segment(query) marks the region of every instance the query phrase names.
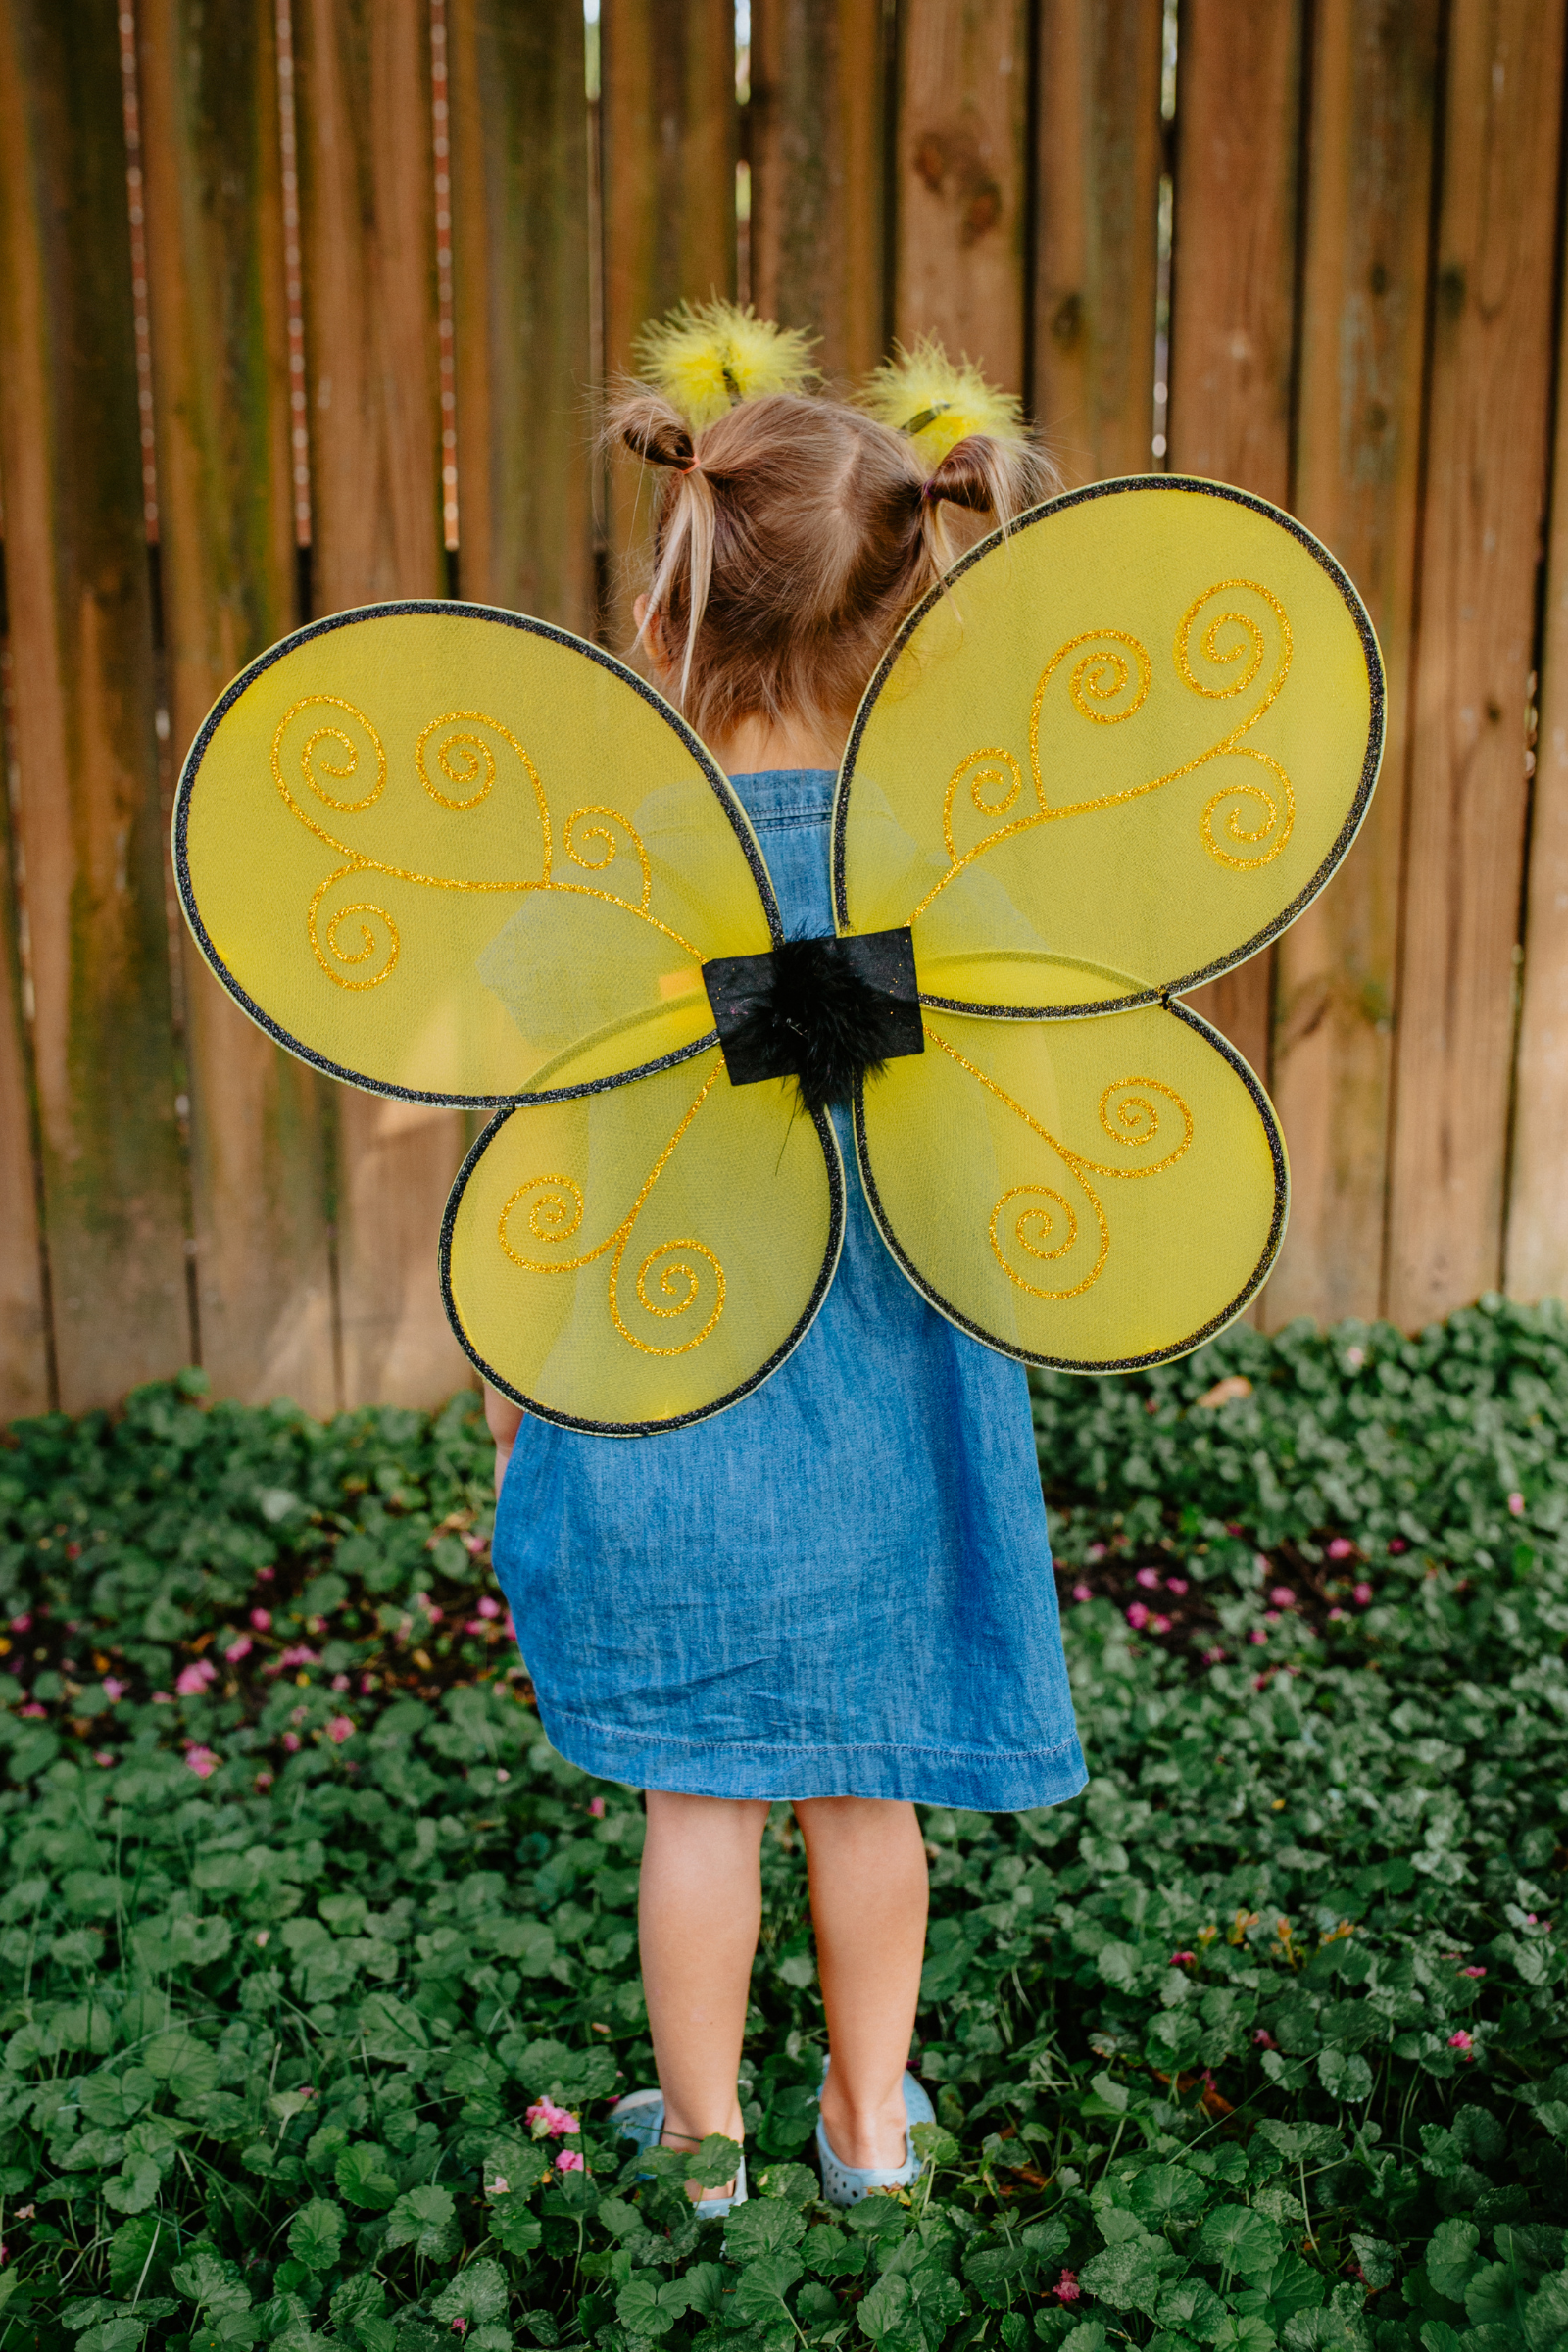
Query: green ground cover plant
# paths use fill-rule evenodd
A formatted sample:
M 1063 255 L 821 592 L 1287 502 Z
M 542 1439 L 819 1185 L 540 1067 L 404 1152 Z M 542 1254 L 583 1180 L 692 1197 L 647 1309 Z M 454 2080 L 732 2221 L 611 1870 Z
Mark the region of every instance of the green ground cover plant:
M 19 1423 L 0 1446 L 0 2350 L 402 2352 L 591 2344 L 606 2352 L 781 2352 L 796 2346 L 1263 2352 L 1542 2352 L 1568 2342 L 1568 2028 L 1559 1914 L 1568 1856 L 1568 1320 L 1491 1301 L 1413 1341 L 1382 1328 L 1231 1334 L 1188 1362 L 1138 1379 L 1037 1382 L 1036 1414 L 1091 1788 L 1071 1805 L 1014 1818 L 928 1812 L 934 1912 L 916 2062 L 938 2107 L 917 2190 L 831 2214 L 808 2163 L 823 2037 L 797 1838 L 782 1807 L 771 1822 L 744 2084 L 755 2198 L 726 2224 L 695 2222 L 663 2158 L 644 2180 L 605 2122 L 614 2095 L 652 2078 L 634 1937 L 639 1800 L 567 1767 L 546 1743 L 488 1572 L 490 1448 L 469 1397 L 433 1416 L 208 1406 L 197 1378 L 138 1393 L 121 1416 Z

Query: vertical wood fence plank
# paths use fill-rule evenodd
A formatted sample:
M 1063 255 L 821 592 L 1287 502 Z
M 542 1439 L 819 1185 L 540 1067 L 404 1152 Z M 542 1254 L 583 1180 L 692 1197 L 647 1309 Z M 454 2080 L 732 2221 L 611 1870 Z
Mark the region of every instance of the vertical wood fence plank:
M 888 303 L 884 279 L 885 236 L 884 11 L 881 0 L 754 0 L 751 23 L 752 284 L 760 313 L 820 335 L 817 363 L 834 381 L 860 377 L 881 360 Z
M 528 612 L 591 635 L 594 618 L 591 480 L 587 130 L 582 10 L 577 0 L 545 0 L 521 10 L 503 0 L 448 0 L 450 84 L 453 107 L 453 235 L 462 587 L 465 596 Z
M 1456 0 L 1451 19 L 1416 663 L 1391 1188 L 1388 1308 L 1395 1321 L 1413 1328 L 1494 1288 L 1500 1279 L 1515 960 L 1527 795 L 1524 725 L 1535 615 L 1535 571 L 1545 486 L 1564 27 L 1563 0 Z
M 1515 1071 L 1513 1150 L 1506 1231 L 1505 1287 L 1512 1297 L 1530 1302 L 1552 1297 L 1568 1299 L 1568 305 L 1563 305 L 1560 330 L 1545 612 L 1541 660 L 1538 763 L 1533 793 L 1522 997 Z M 1568 289 L 1568 248 L 1565 244 L 1562 269 Z
M 937 336 L 955 357 L 964 352 L 1008 391 L 1024 390 L 1029 27 L 1026 0 L 906 0 L 899 12 L 895 328 L 906 344 L 923 332 Z
M 1181 14 L 1177 91 L 1178 141 L 1175 193 L 1169 441 L 1172 469 L 1225 480 L 1287 506 L 1290 487 L 1291 396 L 1293 371 L 1301 0 L 1256 9 L 1250 0 L 1189 0 Z M 1219 1026 L 1268 1083 L 1273 956 L 1266 952 L 1219 981 L 1192 993 L 1193 1007 Z
M 141 0 L 138 16 L 162 566 L 173 759 L 181 762 L 204 714 L 237 669 L 293 625 L 294 547 L 276 73 L 270 0 Z M 312 1411 L 332 1409 L 334 1383 L 325 1084 L 240 1014 L 183 936 L 193 1178 L 202 1359 L 218 1393 L 260 1400 L 284 1391 Z
M 1412 0 L 1393 19 L 1383 0 L 1322 0 L 1316 16 L 1294 509 L 1341 559 L 1364 597 L 1381 641 L 1388 680 L 1388 740 L 1381 783 L 1359 839 L 1334 882 L 1279 943 L 1272 1084 L 1292 1154 L 1292 1218 L 1280 1265 L 1263 1296 L 1264 1323 L 1275 1329 L 1295 1315 L 1375 1317 L 1381 1308 L 1394 1008 L 1408 723 L 1440 0 Z
M 295 19 L 301 45 L 302 217 L 310 379 L 317 602 L 323 612 L 387 597 L 433 596 L 443 593 L 428 16 L 418 0 L 308 0 Z M 343 1387 L 346 1399 L 428 1404 L 471 1377 L 441 1308 L 436 1260 L 442 1207 L 465 1148 L 461 1113 L 391 1102 L 344 1088 L 337 1092 L 337 1224 Z
M 49 1353 L 33 1152 L 33 1118 L 24 1022 L 11 845 L 5 807 L 0 803 L 0 1426 L 14 1417 L 46 1411 L 51 1404 Z
M 1069 485 L 1150 469 L 1152 454 L 1161 127 L 1162 0 L 1043 0 L 1040 8 L 1036 156 L 1037 232 L 1031 407 Z
M 114 0 L 13 0 L 0 23 L 0 470 L 5 483 L 21 810 L 37 1008 L 35 1046 L 62 1405 L 73 1412 L 114 1399 L 135 1382 L 171 1373 L 189 1358 L 182 1171 L 178 1145 L 156 737 L 148 564 L 144 537 L 118 36 Z
M 605 366 L 610 381 L 631 370 L 633 341 L 640 326 L 682 299 L 700 301 L 735 293 L 735 175 L 737 127 L 734 92 L 734 12 L 730 0 L 603 0 L 601 129 Z M 624 653 L 634 632 L 630 613 L 646 541 L 652 488 L 633 467 L 617 459 L 612 468 L 609 506 L 611 562 L 609 643 Z

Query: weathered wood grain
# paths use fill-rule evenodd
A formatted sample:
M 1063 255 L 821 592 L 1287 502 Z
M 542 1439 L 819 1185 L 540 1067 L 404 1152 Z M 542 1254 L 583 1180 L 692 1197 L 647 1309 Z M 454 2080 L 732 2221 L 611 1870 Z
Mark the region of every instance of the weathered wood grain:
M 1397 1323 L 1415 1327 L 1496 1287 L 1500 1275 L 1515 974 L 1527 799 L 1525 720 L 1535 620 L 1536 564 L 1545 494 L 1564 29 L 1563 0 L 1456 0 L 1450 20 L 1419 604 L 1389 1225 L 1388 1309 Z
M 885 282 L 887 159 L 885 27 L 883 0 L 754 0 L 751 23 L 752 288 L 760 313 L 820 335 L 817 362 L 832 382 L 862 376 L 883 357 L 890 294 Z
M 318 606 L 324 612 L 386 598 L 443 593 L 431 105 L 427 12 L 415 0 L 307 0 L 297 11 L 302 204 Z M 337 1091 L 337 1240 L 342 1375 L 346 1401 L 432 1402 L 472 1376 L 445 1321 L 435 1258 L 443 1204 L 466 1145 L 461 1114 L 384 1101 L 345 1088 Z
M 1031 407 L 1069 485 L 1149 469 L 1152 462 L 1159 189 L 1162 150 L 1160 104 L 1162 0 L 1041 0 L 1035 159 L 1037 216 Z
M 1301 0 L 1256 8 L 1248 0 L 1190 0 L 1182 13 L 1178 78 L 1168 459 L 1174 470 L 1226 480 L 1287 506 L 1290 494 L 1298 138 L 1300 110 Z M 1229 1037 L 1268 1083 L 1274 955 L 1266 951 L 1219 981 L 1193 993 L 1191 1003 Z
M 1025 256 L 1029 172 L 1027 153 L 1029 29 L 1027 0 L 906 0 L 898 15 L 895 332 L 906 344 L 922 333 L 934 334 L 956 356 L 964 352 L 1006 390 L 1023 392 L 1025 350 Z
M 605 368 L 611 383 L 631 371 L 636 331 L 679 301 L 733 295 L 735 288 L 735 175 L 737 135 L 733 9 L 729 0 L 604 0 L 601 18 L 602 95 L 600 104 Z M 626 652 L 632 639 L 631 603 L 641 579 L 652 492 L 636 467 L 616 457 L 610 476 L 608 641 L 616 652 Z
M 462 516 L 463 594 L 538 614 L 591 635 L 594 618 L 591 485 L 590 288 L 583 21 L 577 0 L 547 0 L 523 10 L 500 0 L 448 0 L 448 43 L 453 119 L 453 225 L 457 419 Z
M 1512 1155 L 1506 1228 L 1505 1288 L 1515 1298 L 1568 1298 L 1568 365 L 1559 346 L 1550 524 L 1539 692 L 1540 721 L 1532 804 L 1522 987 L 1514 1079 Z
M 7 806 L 0 799 L 0 1425 L 16 1416 L 46 1411 L 53 1401 L 47 1304 L 37 1206 L 32 1089 L 24 1020 L 15 874 Z M 6 709 L 0 716 L 0 751 L 10 760 L 11 662 L 8 655 L 0 666 Z
M 73 1412 L 117 1398 L 132 1383 L 174 1372 L 191 1354 L 154 708 L 152 621 L 144 526 L 118 38 L 114 0 L 13 0 L 0 22 L 0 468 L 5 484 L 20 805 L 36 993 L 35 1052 L 61 1404 Z
M 141 0 L 137 11 L 165 624 L 172 755 L 178 764 L 217 695 L 243 664 L 294 625 L 294 540 L 276 72 L 270 0 Z M 285 1393 L 315 1411 L 335 1403 L 324 1083 L 241 1015 L 183 936 L 197 1279 L 203 1363 L 218 1394 L 259 1399 Z
M 1272 1083 L 1292 1154 L 1293 1215 L 1281 1261 L 1262 1299 L 1270 1328 L 1304 1313 L 1326 1321 L 1380 1312 L 1420 475 L 1424 350 L 1440 19 L 1440 0 L 1322 0 L 1315 15 L 1294 509 L 1345 564 L 1367 605 L 1382 646 L 1388 683 L 1388 736 L 1382 778 L 1362 833 L 1334 882 L 1279 943 Z

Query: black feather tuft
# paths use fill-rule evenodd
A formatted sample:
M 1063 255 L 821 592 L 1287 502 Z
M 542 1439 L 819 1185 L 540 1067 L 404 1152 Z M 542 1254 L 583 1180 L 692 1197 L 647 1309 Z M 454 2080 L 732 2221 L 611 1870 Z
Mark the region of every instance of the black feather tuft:
M 907 928 L 880 933 L 792 940 L 764 955 L 710 960 L 703 972 L 733 1085 L 794 1075 L 803 1106 L 815 1117 L 834 1104 L 849 1104 L 863 1080 L 879 1075 L 888 1059 L 923 1052 L 924 1041 L 910 935 Z
M 883 997 L 844 960 L 833 938 L 790 940 L 771 955 L 771 986 L 761 993 L 735 1027 L 726 1049 L 738 1056 L 794 1071 L 803 1107 L 812 1116 L 831 1105 L 851 1102 L 857 1082 L 881 1073 L 887 1051 Z

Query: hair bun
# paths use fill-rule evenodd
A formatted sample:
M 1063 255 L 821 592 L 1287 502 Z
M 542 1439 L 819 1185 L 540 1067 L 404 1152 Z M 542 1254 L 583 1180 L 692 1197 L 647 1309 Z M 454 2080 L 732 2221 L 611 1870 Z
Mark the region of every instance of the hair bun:
M 622 404 L 614 420 L 626 449 L 644 462 L 666 467 L 688 469 L 696 459 L 692 433 L 676 409 L 666 400 L 647 392 L 634 394 Z
M 942 502 L 982 514 L 992 512 L 998 501 L 996 457 L 981 437 L 971 435 L 957 442 L 942 460 L 925 483 L 924 498 L 931 503 Z

